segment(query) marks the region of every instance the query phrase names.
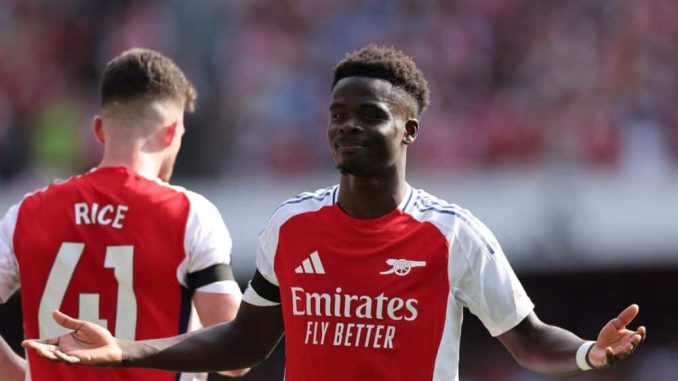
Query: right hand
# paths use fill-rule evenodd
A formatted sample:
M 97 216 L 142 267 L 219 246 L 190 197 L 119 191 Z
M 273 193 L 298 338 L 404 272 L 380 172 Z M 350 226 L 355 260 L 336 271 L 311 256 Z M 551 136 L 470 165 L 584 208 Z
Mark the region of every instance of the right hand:
M 109 331 L 102 327 L 90 322 L 75 319 L 56 310 L 53 313 L 53 317 L 58 324 L 74 331 L 58 337 L 43 339 L 37 339 L 23 340 L 22 347 L 35 350 L 39 355 L 51 361 L 72 364 L 106 367 L 119 365 L 123 359 L 122 350 L 118 342 Z

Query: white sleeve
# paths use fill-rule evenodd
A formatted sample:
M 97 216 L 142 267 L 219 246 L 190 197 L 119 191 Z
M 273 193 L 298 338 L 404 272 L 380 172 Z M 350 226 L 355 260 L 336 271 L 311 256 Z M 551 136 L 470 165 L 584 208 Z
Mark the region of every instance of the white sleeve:
M 13 245 L 13 239 L 19 208 L 19 204 L 11 207 L 5 216 L 0 221 L 0 303 L 5 303 L 14 293 L 19 287 L 20 283 L 18 265 L 15 255 Z
M 276 288 L 279 283 L 274 268 L 274 262 L 276 250 L 278 243 L 278 237 L 280 226 L 277 222 L 274 214 L 258 237 L 257 243 L 256 262 L 257 271 L 270 284 L 271 288 Z M 277 301 L 272 301 L 257 293 L 250 282 L 243 296 L 243 300 L 251 304 L 259 306 L 268 306 L 281 304 Z
M 217 207 L 203 196 L 194 192 L 186 191 L 186 195 L 189 199 L 190 209 L 185 231 L 184 246 L 186 257 L 177 270 L 177 276 L 180 283 L 185 286 L 187 274 L 196 272 L 217 264 L 231 265 L 232 240 L 229 232 Z M 222 280 L 205 285 L 195 291 L 199 291 L 240 295 L 241 291 L 236 282 L 232 280 Z
M 533 310 L 534 306 L 514 272 L 496 239 L 487 227 L 469 213 L 467 219 L 460 221 L 455 231 L 450 248 L 450 275 L 452 291 L 457 302 L 466 307 L 481 320 L 492 336 L 497 336 L 509 330 L 518 324 Z
M 274 285 L 279 285 L 278 280 L 274 268 L 274 260 L 278 242 L 278 238 L 280 226 L 277 224 L 270 221 L 258 237 L 256 259 L 257 270 L 261 273 L 264 278 Z

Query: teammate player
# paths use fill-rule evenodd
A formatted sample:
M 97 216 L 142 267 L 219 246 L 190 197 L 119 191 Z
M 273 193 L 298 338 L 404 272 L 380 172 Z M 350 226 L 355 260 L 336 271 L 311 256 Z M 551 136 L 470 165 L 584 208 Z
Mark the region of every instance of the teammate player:
M 393 49 L 370 45 L 348 55 L 335 69 L 327 132 L 330 150 L 341 174 L 339 185 L 293 197 L 276 209 L 259 238 L 256 271 L 235 321 L 197 333 L 159 340 L 135 342 L 113 338 L 106 330 L 54 311 L 57 322 L 75 332 L 46 340 L 27 340 L 24 345 L 55 361 L 93 365 L 134 366 L 195 371 L 244 367 L 264 360 L 285 332 L 286 340 L 286 381 L 380 380 L 456 380 L 463 308 L 468 308 L 509 351 L 522 366 L 537 372 L 554 375 L 574 374 L 586 369 L 607 367 L 631 354 L 646 334 L 643 326 L 634 331 L 626 328 L 639 311 L 634 304 L 604 326 L 595 342 L 585 341 L 570 332 L 541 322 L 492 233 L 468 211 L 408 185 L 405 178 L 406 151 L 419 135 L 419 117 L 428 104 L 428 85 L 410 58 Z
M 208 325 L 233 319 L 240 304 L 241 293 L 233 277 L 230 266 L 231 242 L 228 231 L 216 207 L 199 194 L 168 184 L 184 132 L 184 111 L 192 111 L 196 97 L 196 91 L 179 68 L 168 58 L 154 51 L 133 48 L 110 61 L 104 71 L 100 87 L 102 114 L 94 119 L 94 134 L 104 146 L 103 159 L 98 167 L 89 172 L 58 182 L 29 195 L 10 209 L 0 222 L 0 301 L 5 302 L 21 285 L 25 333 L 27 337 L 58 335 L 67 332 L 53 321 L 51 314 L 55 308 L 108 328 L 119 337 L 134 340 L 177 335 L 195 327 L 199 322 L 192 310 L 192 301 L 202 323 Z M 179 378 L 174 373 L 137 369 L 91 369 L 59 366 L 29 352 L 30 376 L 34 380 L 188 380 L 198 376 L 186 375 Z

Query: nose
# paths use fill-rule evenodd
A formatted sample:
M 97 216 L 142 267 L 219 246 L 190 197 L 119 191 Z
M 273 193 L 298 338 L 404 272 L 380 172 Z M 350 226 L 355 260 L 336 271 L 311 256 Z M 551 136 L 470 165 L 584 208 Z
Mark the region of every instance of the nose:
M 348 118 L 346 121 L 339 126 L 339 133 L 346 134 L 355 133 L 359 133 L 363 131 L 362 127 L 355 118 Z

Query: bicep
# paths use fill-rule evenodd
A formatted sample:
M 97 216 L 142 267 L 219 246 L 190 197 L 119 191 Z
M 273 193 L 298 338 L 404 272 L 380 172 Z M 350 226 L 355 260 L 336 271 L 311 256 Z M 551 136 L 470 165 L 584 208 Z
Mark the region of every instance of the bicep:
M 241 300 L 241 294 L 236 294 L 214 293 L 210 292 L 196 291 L 193 296 L 193 301 L 201 321 L 204 326 L 209 326 L 223 322 L 227 322 L 233 320 L 237 313 Z

